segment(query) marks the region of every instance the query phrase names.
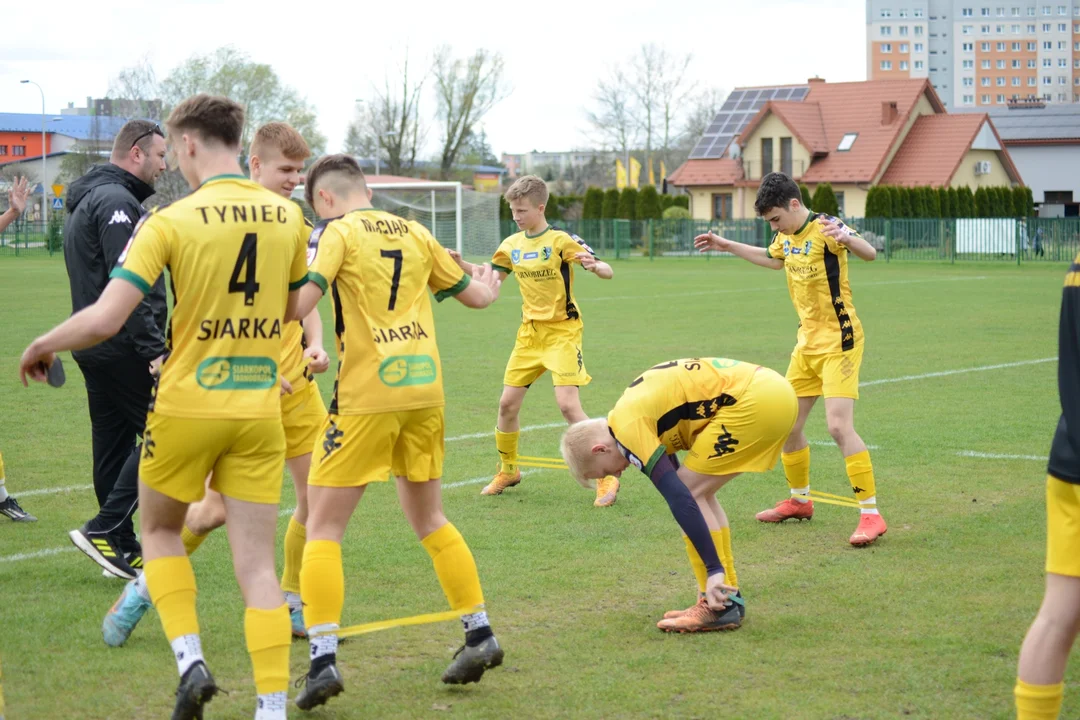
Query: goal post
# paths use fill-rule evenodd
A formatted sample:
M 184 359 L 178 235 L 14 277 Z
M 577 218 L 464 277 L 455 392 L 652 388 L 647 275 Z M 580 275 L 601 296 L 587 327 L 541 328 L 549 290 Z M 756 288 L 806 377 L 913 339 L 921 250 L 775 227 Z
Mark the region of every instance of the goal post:
M 444 247 L 455 249 L 464 255 L 490 256 L 501 242 L 499 219 L 499 195 L 466 189 L 460 182 L 448 181 L 417 181 L 411 182 L 371 182 L 372 206 L 424 225 Z M 301 202 L 306 214 L 312 213 L 303 201 L 304 187 L 299 185 L 292 193 L 293 199 Z

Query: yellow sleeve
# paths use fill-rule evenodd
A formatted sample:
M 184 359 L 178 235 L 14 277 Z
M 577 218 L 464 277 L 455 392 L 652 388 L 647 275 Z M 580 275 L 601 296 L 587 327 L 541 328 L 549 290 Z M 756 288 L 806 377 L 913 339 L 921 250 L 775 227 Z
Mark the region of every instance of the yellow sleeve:
M 127 246 L 118 258 L 118 265 L 110 274 L 110 278 L 122 279 L 134 285 L 145 294 L 149 292 L 171 259 L 171 244 L 168 238 L 168 229 L 165 221 L 157 214 L 151 214 L 144 217 L 136 226 Z
M 783 243 L 780 239 L 779 233 L 775 234 L 772 242 L 766 249 L 766 256 L 773 259 L 784 259 L 783 250 Z
M 471 277 L 465 273 L 450 256 L 448 252 L 425 230 L 421 235 L 426 243 L 433 262 L 432 267 L 428 280 L 428 286 L 435 295 L 436 300 L 440 302 L 446 298 L 455 296 L 467 287 L 471 281 Z
M 627 459 L 632 464 L 647 475 L 651 474 L 653 468 L 666 451 L 655 431 L 656 427 L 655 422 L 649 422 L 646 418 L 627 416 L 616 408 L 608 415 L 608 423 L 619 450 Z
M 595 252 L 577 236 L 569 233 L 563 233 L 558 236 L 559 253 L 565 263 L 580 262 L 576 256 L 579 253 L 588 253 L 595 256 Z
M 343 224 L 331 222 L 325 225 L 317 226 L 312 233 L 310 243 L 314 245 L 314 256 L 308 268 L 308 280 L 317 284 L 325 294 L 337 275 L 344 261 L 347 245 L 346 239 L 342 232 Z
M 307 242 L 309 237 L 309 230 L 301 215 L 296 227 L 296 246 L 293 259 L 290 268 L 289 281 L 289 291 L 297 290 L 308 282 Z
M 508 274 L 513 274 L 511 258 L 511 250 L 508 238 L 502 242 L 493 255 L 491 263 L 494 270 Z

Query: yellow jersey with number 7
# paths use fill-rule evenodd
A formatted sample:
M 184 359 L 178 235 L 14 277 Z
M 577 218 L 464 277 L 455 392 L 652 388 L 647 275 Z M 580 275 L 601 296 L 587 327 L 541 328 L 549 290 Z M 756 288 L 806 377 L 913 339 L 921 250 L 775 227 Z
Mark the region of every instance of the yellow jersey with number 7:
M 151 405 L 153 412 L 172 417 L 253 419 L 280 417 L 280 371 L 283 319 L 290 291 L 303 285 L 307 278 L 306 251 L 308 233 L 299 206 L 239 175 L 223 175 L 207 180 L 193 194 L 148 214 L 141 219 L 110 277 L 127 281 L 146 293 L 166 267 L 169 271 L 174 303 L 169 323 L 170 350 L 163 365 Z
M 444 406 L 442 371 L 436 340 L 429 288 L 439 300 L 458 294 L 468 286 L 470 279 L 424 226 L 377 209 L 359 209 L 316 226 L 310 241 L 315 253 L 309 268 L 309 278 L 332 296 L 335 310 L 335 328 L 342 358 L 329 411 L 330 415 L 362 415 Z

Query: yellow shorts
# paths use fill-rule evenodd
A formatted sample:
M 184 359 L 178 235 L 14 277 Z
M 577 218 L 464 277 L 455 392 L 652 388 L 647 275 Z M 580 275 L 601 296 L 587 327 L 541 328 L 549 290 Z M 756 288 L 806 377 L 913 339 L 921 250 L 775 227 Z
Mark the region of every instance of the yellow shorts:
M 773 468 L 780 456 L 783 446 L 795 423 L 798 412 L 798 403 L 796 395 L 790 384 L 779 373 L 767 368 L 760 368 L 755 374 L 746 390 L 734 405 L 723 408 L 695 438 L 684 461 L 687 468 L 699 473 L 716 476 L 747 472 L 763 472 Z
M 285 433 L 279 418 L 242 420 L 230 419 L 203 419 L 168 417 L 150 411 L 147 418 L 139 475 L 141 481 L 151 488 L 179 502 L 192 503 L 199 501 L 205 494 L 207 474 L 214 472 L 209 487 L 227 497 L 254 503 L 273 504 L 279 503 L 285 456 Z
M 1046 487 L 1047 509 L 1047 543 L 1046 572 L 1080 578 L 1080 485 L 1063 481 L 1048 474 Z
M 859 343 L 850 351 L 817 355 L 805 355 L 796 350 L 792 354 L 786 377 L 798 397 L 807 397 L 844 398 L 859 399 L 859 373 L 863 352 L 863 344 Z
M 282 420 L 286 438 L 286 460 L 312 453 L 316 440 L 319 435 L 327 415 L 326 407 L 316 384 L 310 381 L 305 387 L 296 393 L 283 395 L 281 399 Z
M 579 319 L 553 322 L 525 322 L 520 326 L 513 351 L 504 372 L 504 385 L 515 387 L 528 387 L 546 371 L 551 371 L 553 386 L 583 386 L 592 381 L 583 364 L 582 345 L 583 325 Z
M 321 441 L 316 445 L 308 480 L 308 485 L 328 487 L 356 487 L 379 481 L 387 481 L 390 475 L 406 477 L 410 482 L 424 482 L 441 477 L 444 457 L 444 408 L 438 407 L 363 415 L 329 415 L 322 426 Z

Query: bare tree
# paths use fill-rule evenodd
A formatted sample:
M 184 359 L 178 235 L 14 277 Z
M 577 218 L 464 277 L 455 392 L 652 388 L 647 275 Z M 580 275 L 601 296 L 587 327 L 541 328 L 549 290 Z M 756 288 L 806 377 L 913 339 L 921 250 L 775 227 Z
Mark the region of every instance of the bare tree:
M 373 85 L 369 98 L 360 113 L 360 117 L 350 126 L 347 144 L 350 138 L 358 149 L 363 149 L 365 157 L 379 154 L 380 160 L 385 159 L 387 173 L 394 175 L 406 174 L 415 167 L 418 150 L 426 138 L 427 128 L 419 113 L 420 101 L 427 74 L 410 73 L 409 55 L 407 50 L 404 58 L 394 74 L 385 74 L 381 88 Z
M 599 81 L 593 95 L 593 109 L 587 112 L 587 118 L 597 138 L 601 140 L 602 144 L 618 151 L 620 158 L 624 160 L 637 143 L 638 135 L 638 124 L 635 120 L 630 101 L 631 93 L 628 80 L 624 74 L 616 68 L 611 70 L 608 76 Z
M 453 58 L 449 46 L 442 46 L 436 51 L 433 68 L 438 104 L 438 116 L 442 126 L 440 166 L 440 176 L 446 179 L 464 143 L 473 131 L 473 127 L 493 106 L 506 97 L 508 90 L 504 85 L 502 76 L 504 65 L 501 55 L 484 49 L 478 49 L 469 59 Z
M 719 88 L 711 87 L 695 95 L 693 103 L 685 117 L 681 130 L 678 146 L 689 152 L 706 131 L 723 105 L 727 92 Z
M 160 99 L 160 86 L 154 69 L 148 56 L 143 56 L 137 63 L 121 70 L 109 83 L 107 98 L 113 100 L 116 106 L 114 114 L 122 116 L 144 118 L 160 121 L 162 117 L 162 105 Z
M 697 85 L 688 78 L 687 71 L 692 59 L 691 54 L 679 57 L 669 55 L 663 51 L 658 67 L 657 82 L 658 89 L 657 102 L 661 128 L 661 159 L 670 166 L 671 162 L 671 152 L 673 145 L 677 143 L 679 132 L 677 125 L 682 109 Z

